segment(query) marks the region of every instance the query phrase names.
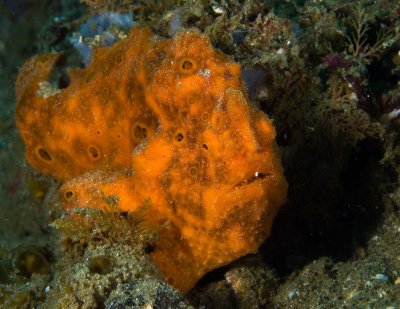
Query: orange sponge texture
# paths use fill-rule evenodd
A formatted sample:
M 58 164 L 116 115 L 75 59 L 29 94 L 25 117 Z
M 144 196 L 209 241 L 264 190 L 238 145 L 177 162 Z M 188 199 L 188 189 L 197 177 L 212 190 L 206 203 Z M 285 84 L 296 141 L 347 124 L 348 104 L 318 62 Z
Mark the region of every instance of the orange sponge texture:
M 136 30 L 131 33 L 133 39 L 120 41 L 111 48 L 105 47 L 96 49 L 90 65 L 83 70 L 77 69 L 69 73 L 70 85 L 64 90 L 53 89 L 49 82 L 53 70 L 62 54 L 37 56 L 24 64 L 19 73 L 16 84 L 17 110 L 16 116 L 17 126 L 26 145 L 26 157 L 29 163 L 38 170 L 61 180 L 67 180 L 100 167 L 109 168 L 130 167 L 130 153 L 142 140 L 154 133 L 158 125 L 157 120 L 145 101 L 143 92 L 154 69 L 150 64 L 157 65 L 160 60 L 157 49 L 152 46 L 157 44 L 149 40 L 151 33 L 147 30 Z
M 194 30 L 181 31 L 173 39 L 159 39 L 144 29 L 133 29 L 127 38 L 110 47 L 97 49 L 91 64 L 86 69 L 71 71 L 71 84 L 65 89 L 43 96 L 43 84 L 48 78 L 58 56 L 40 56 L 23 65 L 17 83 L 18 102 L 17 117 L 18 126 L 26 144 L 28 161 L 37 169 L 63 180 L 71 179 L 59 189 L 64 208 L 96 207 L 109 211 L 116 202 L 121 211 L 138 211 L 145 205 L 149 205 L 146 214 L 148 221 L 160 227 L 160 238 L 151 255 L 168 282 L 183 292 L 187 292 L 207 272 L 256 250 L 269 235 L 274 217 L 286 198 L 287 188 L 275 142 L 275 131 L 269 119 L 260 111 L 249 104 L 240 76 L 240 65 L 231 62 L 221 53 L 213 49 L 207 37 Z

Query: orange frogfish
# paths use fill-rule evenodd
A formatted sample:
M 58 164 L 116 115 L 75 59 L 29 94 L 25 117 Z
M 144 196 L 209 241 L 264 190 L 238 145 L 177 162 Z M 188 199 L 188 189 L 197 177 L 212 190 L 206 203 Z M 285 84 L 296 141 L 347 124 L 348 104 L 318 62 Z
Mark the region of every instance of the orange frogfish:
M 39 55 L 26 62 L 20 70 L 16 83 L 17 108 L 16 113 L 18 129 L 25 144 L 27 161 L 37 170 L 65 182 L 59 191 L 62 204 L 67 209 L 79 207 L 97 207 L 105 211 L 110 210 L 110 199 L 117 203 L 120 210 L 126 212 L 139 211 L 145 203 L 150 205 L 145 214 L 148 220 L 163 227 L 151 257 L 169 283 L 185 293 L 205 274 L 246 254 L 254 252 L 269 235 L 274 217 L 286 198 L 287 186 L 275 140 L 275 130 L 267 116 L 249 103 L 240 72 L 240 65 L 232 62 L 222 53 L 213 49 L 208 38 L 196 30 L 183 30 L 170 39 L 160 38 L 147 29 L 134 28 L 127 37 L 109 47 L 100 47 L 96 49 L 89 65 L 83 69 L 72 69 L 69 73 L 70 84 L 62 90 L 51 85 L 51 74 L 60 58 L 60 54 Z

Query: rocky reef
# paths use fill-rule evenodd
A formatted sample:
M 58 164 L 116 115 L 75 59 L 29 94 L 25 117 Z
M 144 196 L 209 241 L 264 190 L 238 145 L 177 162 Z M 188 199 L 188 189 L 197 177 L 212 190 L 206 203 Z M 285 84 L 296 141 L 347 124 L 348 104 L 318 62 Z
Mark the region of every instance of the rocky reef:
M 364 306 L 395 308 L 400 305 L 399 240 L 399 138 L 399 58 L 400 8 L 396 2 L 363 0 L 356 3 L 341 1 L 196 1 L 188 3 L 180 1 L 61 1 L 57 5 L 48 1 L 33 9 L 31 0 L 7 2 L 0 12 L 4 15 L 0 47 L 0 66 L 5 75 L 0 80 L 3 90 L 0 100 L 7 103 L 1 113 L 1 130 L 2 162 L 1 195 L 4 202 L 0 208 L 3 221 L 0 232 L 5 235 L 0 249 L 0 301 L 3 306 L 20 308 L 37 306 L 51 308 L 61 304 L 78 308 L 138 308 L 148 304 L 161 308 L 291 308 Z M 140 199 L 141 211 L 135 215 L 128 211 L 115 211 L 123 203 L 104 187 L 103 171 L 94 180 L 93 192 L 86 191 L 91 187 L 85 179 L 62 186 L 58 180 L 38 173 L 22 161 L 24 148 L 18 139 L 12 115 L 15 109 L 12 83 L 20 66 L 29 57 L 51 51 L 63 53 L 49 77 L 39 89 L 40 98 L 59 96 L 73 84 L 73 72 L 85 72 L 89 68 L 74 44 L 79 41 L 96 50 L 110 34 L 121 41 L 130 34 L 121 24 L 86 38 L 80 26 L 109 12 L 129 14 L 137 27 L 146 27 L 166 42 L 193 28 L 207 38 L 214 49 L 224 53 L 222 62 L 239 63 L 241 76 L 247 89 L 249 106 L 245 114 L 260 109 L 267 114 L 274 126 L 283 168 L 289 187 L 287 202 L 278 212 L 269 237 L 256 252 L 208 273 L 184 296 L 162 281 L 163 276 L 151 258 L 157 249 L 161 231 L 145 220 L 150 207 Z M 103 212 L 87 207 L 87 199 L 66 201 L 67 192 L 84 196 L 102 196 L 103 207 L 114 211 Z M 110 161 L 103 156 L 112 146 L 103 148 L 90 141 L 106 168 Z M 57 176 L 47 166 L 42 171 L 64 181 L 82 173 L 69 170 L 70 176 Z M 153 138 L 159 131 L 142 121 L 137 136 L 148 129 Z M 130 176 L 131 161 L 126 160 L 125 175 L 115 174 L 118 180 Z M 97 97 L 89 96 L 83 102 L 102 101 L 100 92 Z M 249 117 L 248 124 L 253 130 L 258 118 Z M 132 121 L 126 127 L 126 134 L 132 136 Z M 33 146 L 32 154 L 47 156 Z M 53 148 L 42 148 L 53 158 Z M 254 183 L 247 173 L 243 183 Z M 92 154 L 86 146 L 81 156 Z M 132 139 L 125 148 L 135 147 Z M 178 131 L 171 127 L 170 138 Z M 235 126 L 231 119 L 227 127 Z M 13 40 L 18 33 L 21 40 Z

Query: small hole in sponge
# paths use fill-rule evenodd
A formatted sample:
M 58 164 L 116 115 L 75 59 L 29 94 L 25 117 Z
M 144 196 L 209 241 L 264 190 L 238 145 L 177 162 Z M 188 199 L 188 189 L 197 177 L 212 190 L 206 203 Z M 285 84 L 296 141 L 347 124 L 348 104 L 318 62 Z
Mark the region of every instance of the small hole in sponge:
M 184 140 L 184 136 L 183 133 L 179 132 L 175 135 L 175 136 L 174 138 L 176 142 L 180 143 L 181 142 Z
M 191 58 L 185 57 L 179 61 L 179 71 L 182 73 L 187 74 L 191 74 L 195 72 L 197 68 L 196 62 Z
M 193 63 L 191 61 L 187 60 L 185 60 L 182 64 L 182 69 L 185 70 L 191 70 L 193 66 Z
M 148 130 L 146 126 L 138 123 L 137 123 L 132 126 L 132 137 L 134 141 L 139 142 L 140 142 L 148 137 Z
M 194 166 L 190 166 L 192 167 L 189 167 L 188 172 L 189 176 L 193 178 L 196 178 L 198 173 L 198 169 Z
M 196 102 L 196 98 L 194 97 L 190 97 L 187 99 L 187 103 L 190 105 L 197 103 Z
M 94 146 L 89 146 L 88 149 L 89 155 L 95 160 L 97 160 L 100 156 L 100 152 L 98 148 Z
M 101 92 L 101 95 L 104 100 L 108 100 L 108 99 L 110 96 L 110 89 L 108 88 L 103 88 Z
M 204 144 L 202 145 L 205 150 L 208 150 L 208 148 L 207 144 Z
M 64 195 L 67 200 L 71 200 L 72 199 L 74 195 L 73 191 L 66 191 Z
M 201 120 L 205 122 L 209 120 L 210 118 L 210 114 L 206 112 L 205 112 L 201 114 Z
M 37 148 L 37 152 L 36 150 L 38 156 L 43 160 L 47 162 L 51 162 L 52 160 L 52 158 L 48 151 L 41 147 Z

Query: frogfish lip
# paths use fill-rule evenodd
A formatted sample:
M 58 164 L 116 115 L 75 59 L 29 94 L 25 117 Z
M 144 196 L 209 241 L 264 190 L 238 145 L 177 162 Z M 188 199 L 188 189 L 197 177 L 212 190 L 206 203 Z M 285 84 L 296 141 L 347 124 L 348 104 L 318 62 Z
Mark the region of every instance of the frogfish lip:
M 271 176 L 272 176 L 272 174 L 268 172 L 264 172 L 256 171 L 254 174 L 248 177 L 242 181 L 238 183 L 235 187 L 235 188 L 239 188 L 245 186 L 250 185 L 256 182 L 260 182 Z

